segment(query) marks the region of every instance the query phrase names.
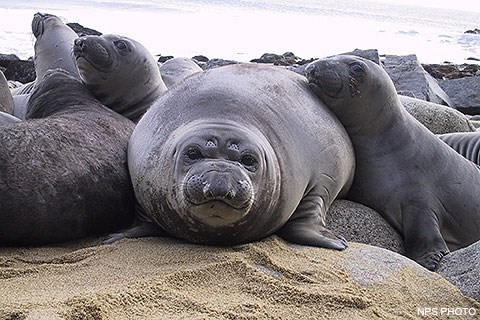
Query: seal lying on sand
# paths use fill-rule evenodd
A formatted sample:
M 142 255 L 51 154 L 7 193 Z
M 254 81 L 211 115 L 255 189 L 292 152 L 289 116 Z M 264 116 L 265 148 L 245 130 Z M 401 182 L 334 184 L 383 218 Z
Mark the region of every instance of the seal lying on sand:
M 127 145 L 134 123 L 103 106 L 93 97 L 79 80 L 59 68 L 47 72 L 42 80 L 38 82 L 29 102 L 27 120 L 0 126 L 0 245 L 38 245 L 69 240 L 110 231 L 123 227 L 131 223 L 133 216 L 134 195 L 127 167 Z
M 168 91 L 154 104 L 137 125 L 129 144 L 129 167 L 137 199 L 145 210 L 145 215 L 170 235 L 196 243 L 227 245 L 258 240 L 276 232 L 285 239 L 295 243 L 339 249 L 347 247 L 345 240 L 334 235 L 324 225 L 324 218 L 333 200 L 347 191 L 353 178 L 354 166 L 353 148 L 344 129 L 335 117 L 310 90 L 305 78 L 292 72 L 269 66 L 241 64 L 209 70 L 192 75 Z M 125 237 L 142 236 L 142 228 L 137 227 L 109 237 L 107 243 Z
M 352 56 L 338 56 L 333 58 L 320 60 L 311 63 L 306 69 L 306 74 L 314 91 L 334 112 L 346 128 L 355 148 L 356 166 L 355 177 L 348 198 L 373 208 L 381 214 L 404 236 L 406 255 L 413 259 L 430 270 L 434 270 L 440 260 L 448 251 L 467 246 L 480 238 L 480 199 L 476 196 L 480 191 L 480 171 L 478 167 L 458 154 L 417 121 L 402 107 L 394 86 L 387 74 L 380 66 L 370 61 Z
M 91 35 L 77 38 L 74 43 L 74 54 L 81 77 L 86 86 L 103 104 L 133 121 L 137 122 L 154 101 L 164 93 L 167 89 L 161 77 L 157 63 L 154 58 L 143 45 L 132 39 L 115 35 L 109 35 L 95 36 Z

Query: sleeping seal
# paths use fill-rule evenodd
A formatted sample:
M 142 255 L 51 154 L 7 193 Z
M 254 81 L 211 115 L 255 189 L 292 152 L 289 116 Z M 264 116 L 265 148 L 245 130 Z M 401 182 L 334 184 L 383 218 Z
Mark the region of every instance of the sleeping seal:
M 373 208 L 386 218 L 404 237 L 406 255 L 413 259 L 430 270 L 434 270 L 441 258 L 450 251 L 467 246 L 480 238 L 480 182 L 480 172 L 479 167 L 462 157 L 411 116 L 402 106 L 394 86 L 387 73 L 377 64 L 358 57 L 341 55 L 330 59 L 324 59 L 313 62 L 306 67 L 306 74 L 313 89 L 318 95 L 334 112 L 345 127 L 352 141 L 355 150 L 356 164 L 355 177 L 348 198 Z
M 353 177 L 354 167 L 353 149 L 344 129 L 335 117 L 310 90 L 304 77 L 289 71 L 270 66 L 239 64 L 197 73 L 188 77 L 168 91 L 157 101 L 138 123 L 130 140 L 128 154 L 129 167 L 137 199 L 145 211 L 144 215 L 160 227 L 167 234 L 196 243 L 225 245 L 255 241 L 276 232 L 286 240 L 300 244 L 338 249 L 344 249 L 347 243 L 324 227 L 324 218 L 333 200 L 347 192 Z M 136 227 L 111 236 L 106 242 L 111 242 L 123 237 L 141 236 L 144 229 Z
M 39 79 L 29 101 L 27 120 L 0 126 L 0 245 L 37 245 L 70 240 L 91 235 L 112 231 L 130 224 L 133 218 L 134 195 L 127 167 L 127 145 L 134 123 L 105 107 L 89 93 L 80 80 L 60 69 L 54 69 L 46 72 L 43 79 Z

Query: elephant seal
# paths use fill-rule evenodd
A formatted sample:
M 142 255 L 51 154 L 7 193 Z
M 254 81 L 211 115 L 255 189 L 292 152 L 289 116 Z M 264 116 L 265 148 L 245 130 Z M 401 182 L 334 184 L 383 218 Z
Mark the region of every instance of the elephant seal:
M 13 112 L 13 99 L 11 91 L 9 87 L 7 79 L 6 79 L 4 74 L 1 70 L 0 73 L 0 112 L 4 112 L 8 114 L 12 114 Z
M 344 129 L 335 117 L 312 92 L 303 76 L 276 67 L 245 64 L 237 64 L 194 74 L 167 91 L 147 112 L 137 125 L 129 143 L 128 156 L 129 168 L 136 196 L 147 217 L 169 235 L 200 244 L 226 245 L 255 241 L 276 232 L 286 240 L 300 244 L 338 249 L 346 248 L 345 240 L 336 236 L 324 227 L 325 216 L 333 200 L 347 191 L 353 178 L 354 158 L 352 146 Z M 141 236 L 140 227 L 113 234 L 108 243 L 123 237 Z
M 203 72 L 203 69 L 199 67 L 200 66 L 191 59 L 179 57 L 170 59 L 163 63 L 159 68 L 161 76 L 167 88 L 171 88 L 172 86 L 181 81 L 187 77 L 195 73 L 199 72 Z
M 457 152 L 467 159 L 473 162 L 478 165 L 480 165 L 480 131 L 475 131 L 473 132 L 464 132 L 452 133 L 437 135 L 441 140 L 447 144 Z
M 78 71 L 72 51 L 74 40 L 79 36 L 58 17 L 52 14 L 40 13 L 36 13 L 33 17 L 31 26 L 32 32 L 35 36 L 34 53 L 34 62 L 36 75 L 37 79 L 42 79 L 46 72 L 51 69 L 60 68 L 66 70 L 72 75 L 80 79 Z M 31 92 L 34 90 L 37 80 L 13 91 L 14 110 L 13 114 L 21 119 L 25 119 L 27 105 Z
M 58 17 L 51 14 L 36 13 L 33 18 L 32 23 L 32 31 L 36 39 L 34 46 L 35 55 L 34 56 L 35 71 L 38 79 L 42 79 L 47 71 L 54 68 L 59 68 L 67 71 L 73 76 L 80 78 L 80 76 L 72 52 L 74 41 L 78 36 L 75 32 Z
M 135 40 L 117 35 L 108 34 L 99 36 L 90 35 L 78 38 L 74 41 L 74 54 L 81 77 L 87 88 L 106 106 L 132 120 L 137 122 L 154 101 L 164 93 L 167 89 L 161 77 L 157 63 L 154 58 L 145 47 Z
M 358 57 L 341 55 L 328 59 L 323 59 L 313 62 L 306 67 L 306 75 L 314 91 L 337 116 L 346 128 L 355 149 L 356 165 L 355 178 L 347 198 L 373 208 L 386 218 L 404 237 L 406 255 L 431 270 L 435 269 L 441 258 L 450 251 L 467 246 L 480 238 L 480 199 L 476 196 L 480 191 L 480 170 L 476 165 L 459 155 L 414 118 L 403 108 L 394 86 L 387 73 L 377 64 Z
M 0 111 L 0 125 L 5 124 L 7 124 L 16 122 L 21 121 L 20 119 L 8 113 L 6 113 L 2 111 Z
M 128 172 L 127 161 L 127 144 L 134 127 L 134 123 L 103 106 L 91 94 L 77 78 L 60 69 L 50 69 L 37 84 L 30 97 L 27 120 L 0 126 L 0 245 L 39 245 L 70 240 L 91 235 L 110 232 L 129 225 L 133 218 L 134 194 Z

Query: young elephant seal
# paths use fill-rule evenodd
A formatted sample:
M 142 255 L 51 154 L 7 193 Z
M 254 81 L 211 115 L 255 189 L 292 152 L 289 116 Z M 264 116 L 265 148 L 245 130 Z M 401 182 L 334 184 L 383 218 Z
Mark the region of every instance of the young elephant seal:
M 197 73 L 188 77 L 168 91 L 154 104 L 137 125 L 129 144 L 129 167 L 137 199 L 145 211 L 145 216 L 158 225 L 168 234 L 196 243 L 225 245 L 255 241 L 276 232 L 285 239 L 295 243 L 338 249 L 346 248 L 345 240 L 334 235 L 324 225 L 324 218 L 333 200 L 347 191 L 353 177 L 354 164 L 353 149 L 344 129 L 335 117 L 311 91 L 305 78 L 292 72 L 266 66 L 240 64 Z M 140 236 L 142 229 L 138 227 L 112 236 L 108 242 L 127 236 Z
M 59 69 L 46 71 L 44 78 L 39 81 L 30 98 L 27 120 L 0 126 L 0 245 L 39 245 L 70 240 L 111 231 L 129 225 L 133 218 L 134 195 L 127 167 L 127 143 L 135 124 L 105 107 L 89 93 L 80 80 Z
M 480 200 L 477 196 L 480 191 L 480 171 L 478 167 L 458 154 L 417 121 L 402 107 L 394 86 L 387 74 L 379 65 L 361 58 L 350 56 L 338 56 L 333 58 L 320 60 L 311 63 L 306 69 L 306 74 L 314 91 L 334 112 L 346 128 L 355 149 L 356 165 L 355 177 L 348 198 L 373 208 L 385 217 L 404 237 L 406 254 L 430 270 L 434 270 L 442 257 L 451 250 L 467 246 L 480 238 Z
M 35 37 L 34 52 L 34 61 L 36 76 L 36 81 L 27 84 L 13 91 L 13 97 L 14 107 L 13 114 L 20 119 L 24 119 L 27 112 L 27 106 L 30 95 L 35 87 L 37 82 L 41 80 L 48 70 L 58 68 L 66 70 L 72 75 L 80 79 L 78 71 L 72 51 L 74 40 L 78 37 L 76 33 L 57 16 L 50 14 L 36 13 L 33 17 L 31 25 L 32 32 Z
M 74 54 L 81 77 L 86 86 L 103 104 L 133 121 L 137 122 L 155 100 L 163 94 L 167 89 L 163 81 L 156 61 L 144 46 L 130 38 L 110 34 L 110 35 L 95 36 L 91 35 L 77 38 L 74 43 Z

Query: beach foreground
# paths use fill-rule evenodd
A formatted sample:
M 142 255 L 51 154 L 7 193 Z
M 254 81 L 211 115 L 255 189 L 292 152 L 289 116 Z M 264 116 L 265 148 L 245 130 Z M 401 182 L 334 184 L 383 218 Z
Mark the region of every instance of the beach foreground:
M 98 238 L 39 248 L 0 248 L 0 286 L 5 294 L 0 295 L 0 318 L 5 319 L 411 319 L 415 318 L 434 319 L 433 309 L 439 314 L 443 307 L 462 313 L 454 319 L 474 319 L 471 314 L 480 312 L 480 303 L 461 294 L 459 290 L 437 274 L 430 272 L 402 256 L 386 250 L 352 242 L 345 251 L 340 251 L 292 245 L 274 236 L 259 242 L 231 247 L 208 247 L 184 243 L 170 238 L 151 238 L 123 240 L 112 245 L 102 245 Z

